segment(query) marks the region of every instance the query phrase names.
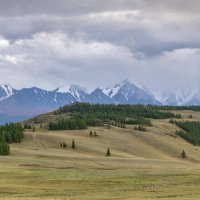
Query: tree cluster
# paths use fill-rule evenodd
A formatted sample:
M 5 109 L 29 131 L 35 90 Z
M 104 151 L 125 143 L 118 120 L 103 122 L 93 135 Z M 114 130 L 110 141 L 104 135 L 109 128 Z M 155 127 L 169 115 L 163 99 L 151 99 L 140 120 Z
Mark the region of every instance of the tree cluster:
M 50 122 L 49 125 L 49 130 L 77 130 L 86 129 L 87 127 L 85 120 L 79 119 L 60 119 L 56 122 Z
M 24 123 L 24 129 L 32 129 L 32 126 L 31 125 L 26 123 L 25 125 Z
M 200 122 L 196 121 L 184 121 L 180 122 L 176 121 L 176 125 L 180 127 L 183 131 L 176 131 L 176 134 L 180 136 L 186 140 L 194 145 L 200 145 Z
M 67 148 L 68 146 L 64 141 L 62 142 L 60 142 L 60 147 L 63 148 Z M 74 149 L 76 148 L 75 141 L 73 138 L 71 145 L 71 148 Z
M 97 131 L 90 131 L 89 134 L 90 137 L 97 137 L 98 136 L 96 132 Z
M 9 143 L 20 143 L 22 138 L 24 137 L 23 130 L 24 132 L 24 130 L 20 124 L 15 124 L 11 123 L 3 126 L 0 126 L 0 155 L 7 155 L 11 152 L 10 151 Z
M 143 132 L 147 131 L 146 130 L 146 128 L 144 126 L 140 125 L 139 126 L 135 126 L 134 129 L 135 130 Z

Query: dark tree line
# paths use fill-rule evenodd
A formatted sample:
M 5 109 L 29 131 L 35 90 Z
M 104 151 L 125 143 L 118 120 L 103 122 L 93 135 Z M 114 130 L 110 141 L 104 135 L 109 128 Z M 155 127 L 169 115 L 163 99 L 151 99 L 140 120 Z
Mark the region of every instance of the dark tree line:
M 24 130 L 20 124 L 15 124 L 11 123 L 3 126 L 0 126 L 0 155 L 8 155 L 10 153 L 10 149 L 9 144 L 12 143 L 20 143 L 22 138 L 24 137 L 23 130 L 24 132 Z
M 176 134 L 180 136 L 186 140 L 194 145 L 200 145 L 200 122 L 196 121 L 188 121 L 180 122 L 174 121 L 175 124 L 180 127 L 183 131 L 177 131 Z
M 86 129 L 87 127 L 86 121 L 81 119 L 60 119 L 56 122 L 50 122 L 49 125 L 49 130 L 77 130 Z
M 196 111 L 200 111 L 200 106 L 150 106 L 154 109 L 159 110 L 165 110 L 169 111 L 169 110 L 173 111 L 182 110 L 189 110 Z
M 104 105 L 96 104 L 94 105 L 86 103 L 76 103 L 71 105 L 67 106 L 64 107 L 59 110 L 60 113 L 72 113 L 84 118 L 89 118 L 96 119 L 94 118 L 105 120 L 114 120 L 119 122 L 122 121 L 120 120 L 125 121 L 126 117 L 134 119 L 143 118 L 164 119 L 169 118 L 178 118 L 182 117 L 180 115 L 176 115 L 170 112 L 164 111 L 166 112 L 160 111 L 155 107 L 151 106 L 137 105 Z
M 143 125 L 152 126 L 152 124 L 150 120 L 148 119 L 147 119 L 140 117 L 141 118 L 133 119 L 128 119 L 124 122 L 127 124 L 134 125 L 142 124 Z

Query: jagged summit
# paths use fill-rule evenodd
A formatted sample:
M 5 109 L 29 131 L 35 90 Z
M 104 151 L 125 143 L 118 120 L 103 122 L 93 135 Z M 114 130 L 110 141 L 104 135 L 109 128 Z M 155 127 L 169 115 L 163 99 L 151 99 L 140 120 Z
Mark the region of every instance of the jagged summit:
M 78 85 L 71 85 L 69 86 L 66 85 L 62 86 L 53 91 L 53 92 L 64 93 L 68 93 L 72 95 L 77 101 L 84 101 L 86 98 L 88 94 L 88 93 L 87 89 Z
M 160 104 L 154 97 L 146 88 L 139 84 L 140 83 L 134 82 L 134 83 L 127 79 L 116 85 L 114 87 L 108 88 L 102 90 L 104 94 L 114 99 L 117 103 L 122 104 Z
M 0 87 L 0 101 L 2 101 L 8 98 L 13 95 L 16 91 L 13 87 L 8 84 L 1 84 Z

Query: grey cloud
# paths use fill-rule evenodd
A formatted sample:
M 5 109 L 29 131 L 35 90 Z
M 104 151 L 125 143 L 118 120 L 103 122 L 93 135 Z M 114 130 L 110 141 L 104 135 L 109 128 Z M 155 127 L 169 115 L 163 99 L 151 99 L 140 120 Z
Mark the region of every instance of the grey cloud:
M 109 43 L 95 42 L 86 42 L 82 39 L 72 38 L 64 34 L 58 33 L 39 33 L 28 39 L 19 40 L 9 45 L 4 42 L 0 52 L 0 68 L 1 80 L 8 80 L 12 84 L 21 87 L 25 84 L 28 86 L 37 86 L 52 89 L 59 85 L 74 83 L 83 85 L 90 88 L 90 89 L 96 85 L 103 86 L 111 85 L 125 78 L 129 78 L 141 82 L 149 87 L 155 92 L 159 92 L 164 89 L 170 89 L 177 88 L 192 81 L 196 81 L 196 84 L 200 84 L 198 80 L 200 56 L 200 49 L 182 49 L 166 52 L 158 56 L 139 59 L 126 48 Z M 187 66 L 190 66 L 189 71 Z
M 198 0 L 186 1 L 188 0 L 168 0 L 166 1 L 156 0 L 100 0 L 102 1 L 96 0 L 53 0 L 28 0 L 30 1 L 24 0 L 0 0 L 0 16 L 13 16 L 36 15 L 44 14 L 51 15 L 60 15 L 64 16 L 69 15 L 76 15 L 80 14 L 93 13 L 105 11 L 132 10 L 136 10 L 137 9 L 141 10 L 145 10 L 145 12 L 150 12 L 154 14 L 165 11 L 170 12 L 199 13 L 199 9 L 200 3 Z
M 199 34 L 200 28 L 200 19 L 195 20 L 188 18 L 175 21 L 170 18 L 166 20 L 165 16 L 160 16 L 160 18 L 155 18 L 147 15 L 143 12 L 141 12 L 137 15 L 133 15 L 134 11 L 121 11 L 118 12 L 96 13 L 92 15 L 88 14 L 81 16 L 73 16 L 63 17 L 43 15 L 22 17 L 9 18 L 3 17 L 0 18 L 0 26 L 3 27 L 0 32 L 4 36 L 11 39 L 26 38 L 38 32 L 55 32 L 59 31 L 67 34 L 67 35 L 84 37 L 85 40 L 94 40 L 102 42 L 108 42 L 127 47 L 133 52 L 141 52 L 149 56 L 159 54 L 165 51 L 168 51 L 179 48 L 196 48 L 200 47 L 200 38 Z M 172 15 L 171 17 L 176 19 L 176 15 Z
M 197 0 L 190 1 L 182 0 L 170 0 L 166 1 L 154 0 L 56 0 L 0 0 L 0 34 L 4 40 L 0 39 L 0 80 L 10 82 L 18 87 L 36 85 L 48 88 L 52 88 L 65 83 L 79 83 L 89 87 L 102 84 L 111 85 L 120 80 L 127 78 L 137 79 L 150 87 L 156 91 L 162 88 L 173 87 L 179 87 L 186 82 L 191 83 L 192 80 L 198 83 L 199 63 L 200 35 L 200 17 L 199 12 L 200 2 Z M 6 46 L 5 40 L 9 40 L 9 46 Z M 177 59 L 171 59 L 175 55 Z M 182 61 L 185 56 L 188 59 Z M 101 75 L 96 78 L 96 74 Z

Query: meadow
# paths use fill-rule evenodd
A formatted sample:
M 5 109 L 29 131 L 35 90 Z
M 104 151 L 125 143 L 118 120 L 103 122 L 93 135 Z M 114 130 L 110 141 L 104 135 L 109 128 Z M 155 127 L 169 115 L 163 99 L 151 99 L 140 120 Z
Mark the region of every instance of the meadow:
M 176 131 L 181 129 L 174 124 L 169 123 L 169 119 L 151 119 L 152 126 L 147 127 L 145 132 L 134 130 L 134 125 L 127 125 L 126 129 L 114 126 L 109 129 L 105 126 L 99 127 L 90 127 L 84 130 L 74 130 L 50 131 L 35 124 L 36 132 L 27 129 L 24 134 L 25 136 L 21 143 L 11 144 L 11 154 L 8 156 L 0 156 L 0 199 L 23 200 L 23 199 L 32 200 L 49 199 L 47 200 L 59 199 L 64 200 L 71 199 L 84 200 L 88 199 L 95 200 L 111 199 L 130 200 L 135 199 L 140 200 L 147 199 L 152 200 L 156 199 L 187 200 L 200 199 L 200 147 L 194 146 L 175 134 Z M 173 111 L 181 115 L 183 120 L 200 120 L 200 112 L 185 110 Z M 96 131 L 97 136 L 92 138 L 89 134 L 90 130 Z M 182 149 L 186 152 L 187 158 L 182 160 L 181 156 Z M 105 156 L 109 146 L 112 156 Z M 65 141 L 67 148 L 61 148 L 60 143 Z M 70 148 L 74 139 L 76 145 L 75 149 Z M 192 113 L 193 119 L 187 118 Z

